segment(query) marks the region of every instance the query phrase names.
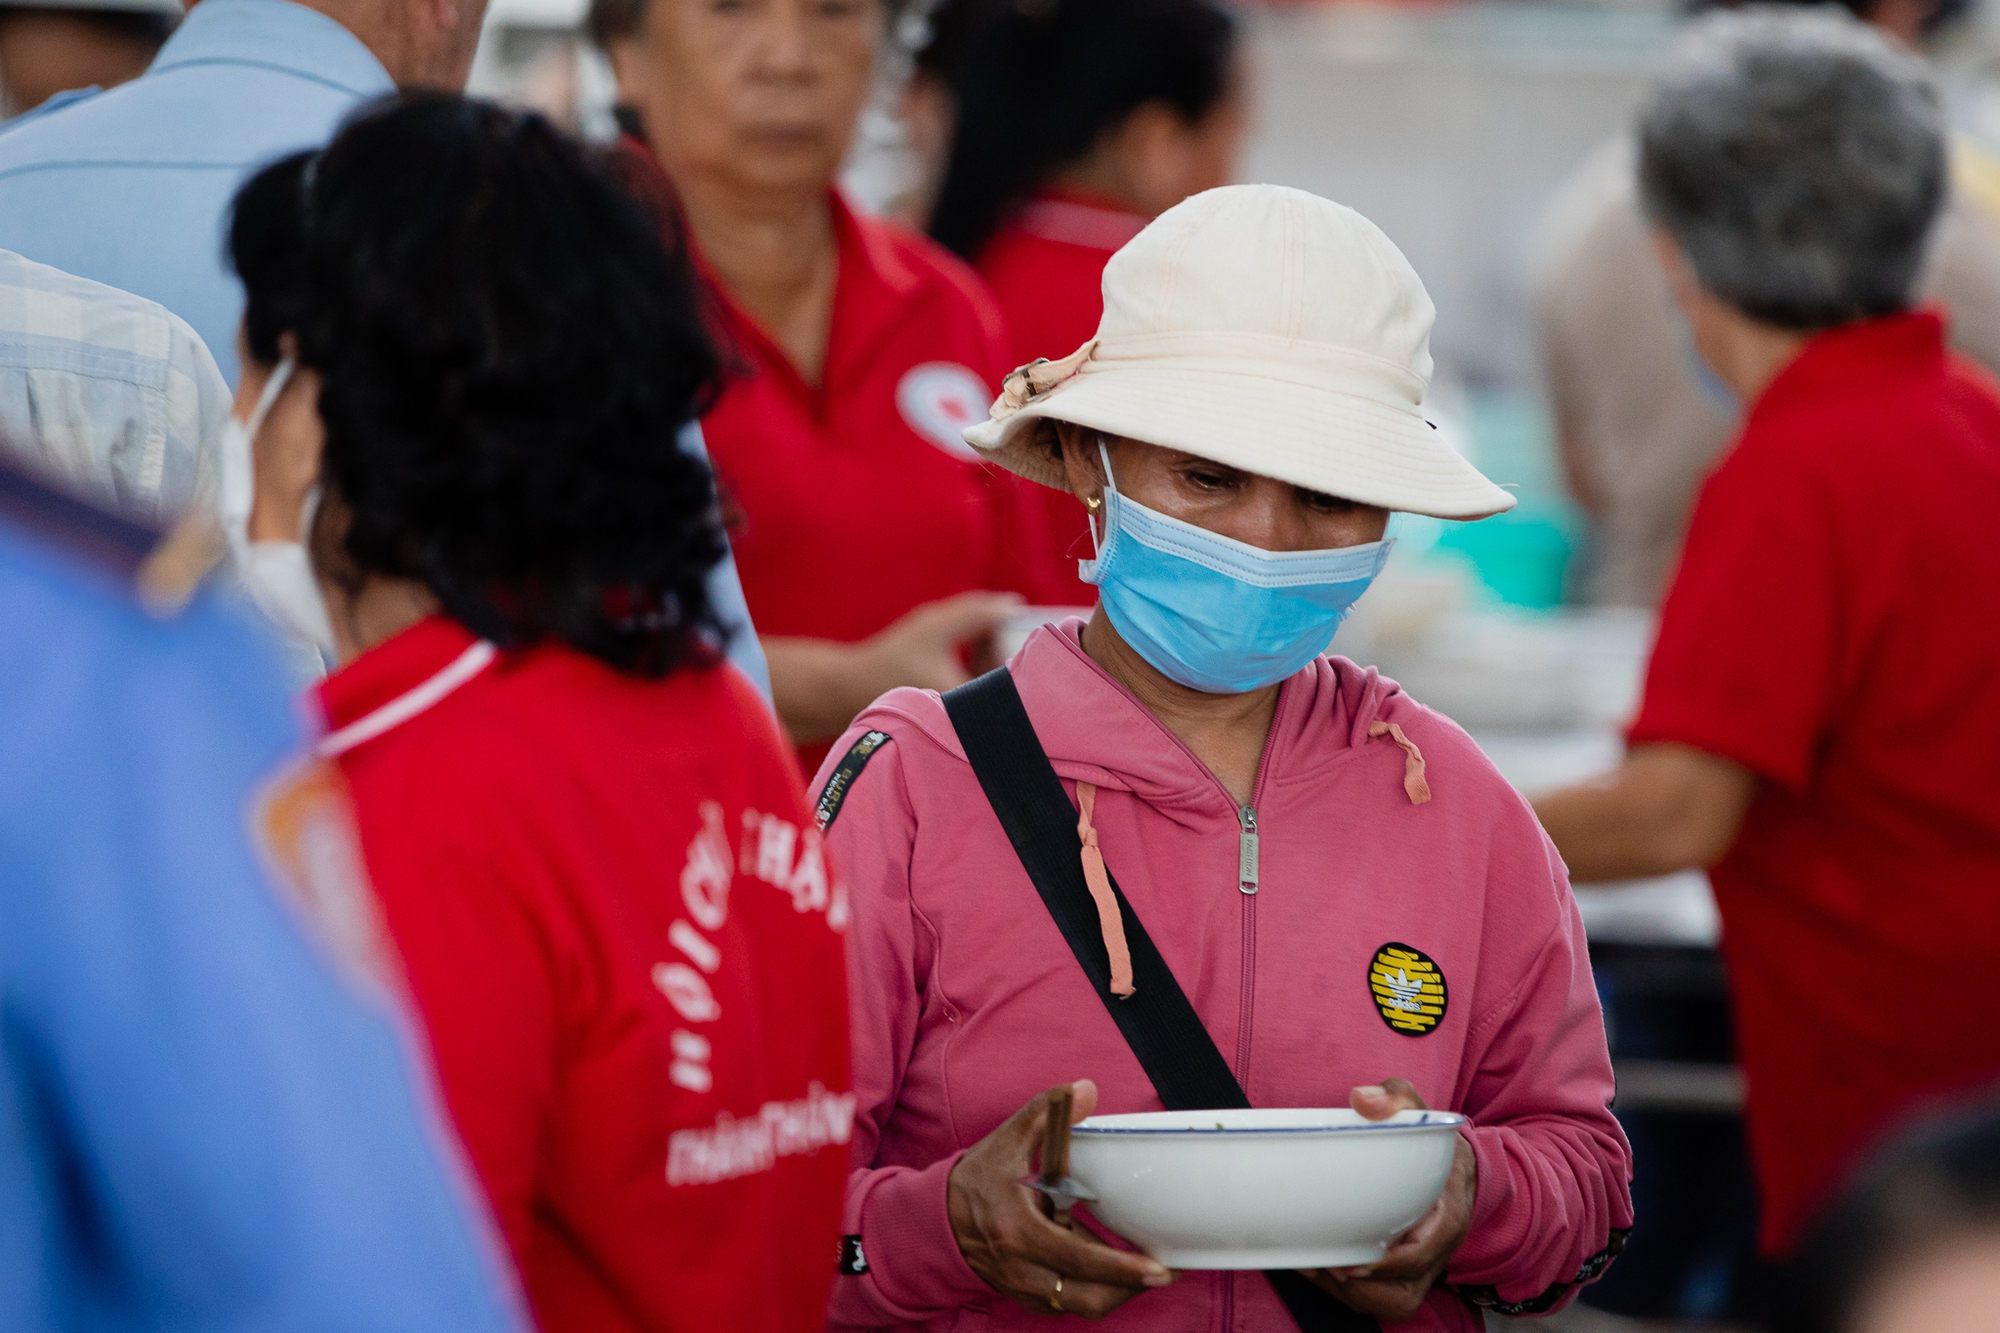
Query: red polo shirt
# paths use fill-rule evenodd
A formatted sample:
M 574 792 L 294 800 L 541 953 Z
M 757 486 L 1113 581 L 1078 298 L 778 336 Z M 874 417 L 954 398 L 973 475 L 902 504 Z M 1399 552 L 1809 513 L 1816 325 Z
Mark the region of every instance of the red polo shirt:
M 715 330 L 736 368 L 728 387 L 701 425 L 719 477 L 742 518 L 731 539 L 748 607 L 759 634 L 854 642 L 871 636 L 922 604 L 971 590 L 1028 591 L 1023 566 L 1046 541 L 1039 509 L 1022 504 L 1011 477 L 985 464 L 961 439 L 963 428 L 984 420 L 1008 368 L 1001 319 L 982 283 L 967 266 L 927 240 L 855 211 L 837 193 L 829 194 L 838 265 L 825 360 L 819 384 L 808 384 L 776 341 L 736 304 L 695 254 L 711 292 Z M 642 142 L 626 139 L 617 166 L 637 193 L 662 215 L 677 207 L 671 186 Z M 805 772 L 814 772 L 827 749 L 822 743 L 799 751 Z
M 367 652 L 323 682 L 320 695 L 331 729 L 322 751 L 336 756 L 352 791 L 364 858 L 420 1010 L 448 1106 L 513 1254 L 543 1333 L 624 1333 L 727 1328 L 790 1330 L 820 1327 L 833 1273 L 851 1113 L 843 968 L 845 889 L 832 883 L 782 739 L 753 688 L 732 668 L 686 669 L 654 682 L 626 676 L 560 645 L 496 655 L 453 621 L 436 616 Z
M 2000 950 L 2000 566 L 1994 535 L 2000 496 L 2000 385 L 1944 348 L 1939 318 L 1921 314 L 1854 324 L 1820 335 L 1769 385 L 1698 497 L 1680 567 L 1666 600 L 1633 743 L 1677 741 L 1742 763 L 1762 779 L 1739 838 L 1712 875 L 1724 927 L 1767 1248 L 1781 1252 L 1873 1140 L 1928 1101 L 2000 1078 L 2000 990 L 1987 980 Z
M 991 288 L 1011 335 L 1009 369 L 1039 358 L 1060 359 L 1095 336 L 1102 313 L 1101 278 L 1109 257 L 1145 227 L 1147 221 L 1111 201 L 1078 192 L 1050 189 L 1011 213 L 980 253 L 976 267 Z M 1098 592 L 1077 577 L 1077 561 L 1093 554 L 1083 509 L 1072 495 L 1023 481 L 1017 484 L 1033 497 L 1026 502 L 1041 511 L 1050 538 L 1030 551 L 1028 595 L 1039 604 L 1093 606 Z
M 720 477 L 744 515 L 732 539 L 749 609 L 760 633 L 854 641 L 873 635 L 918 605 L 972 589 L 1009 590 L 1021 586 L 1008 539 L 1010 488 L 962 441 L 961 430 L 985 419 L 1006 367 L 999 313 L 972 272 L 930 242 L 855 212 L 831 195 L 839 264 L 824 369 L 818 385 L 806 383 L 781 348 L 715 284 L 722 338 L 745 366 L 702 423 Z

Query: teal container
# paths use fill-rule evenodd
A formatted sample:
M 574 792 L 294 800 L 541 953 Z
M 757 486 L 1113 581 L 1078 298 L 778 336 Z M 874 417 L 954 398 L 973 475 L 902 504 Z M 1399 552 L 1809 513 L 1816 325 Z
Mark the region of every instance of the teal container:
M 1520 503 L 1510 512 L 1473 523 L 1441 523 L 1435 549 L 1468 562 L 1489 596 L 1508 605 L 1537 610 L 1562 605 L 1570 565 L 1584 532 L 1583 517 L 1564 490 L 1548 413 L 1536 399 L 1523 395 L 1487 392 L 1470 395 L 1465 419 L 1474 444 L 1474 459 L 1482 472 L 1517 495 Z
M 1436 549 L 1460 556 L 1469 563 L 1485 590 L 1498 601 L 1517 607 L 1539 609 L 1557 607 L 1563 602 L 1568 568 L 1577 546 L 1575 517 L 1567 504 L 1525 499 L 1512 512 L 1475 522 L 1446 524 Z

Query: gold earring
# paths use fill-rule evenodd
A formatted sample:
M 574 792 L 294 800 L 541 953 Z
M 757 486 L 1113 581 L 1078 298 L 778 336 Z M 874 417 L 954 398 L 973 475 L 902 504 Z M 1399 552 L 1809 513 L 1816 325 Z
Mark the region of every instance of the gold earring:
M 1100 509 L 1102 504 L 1102 499 L 1098 496 L 1092 496 L 1085 500 L 1086 507 L 1090 512 L 1094 513 Z

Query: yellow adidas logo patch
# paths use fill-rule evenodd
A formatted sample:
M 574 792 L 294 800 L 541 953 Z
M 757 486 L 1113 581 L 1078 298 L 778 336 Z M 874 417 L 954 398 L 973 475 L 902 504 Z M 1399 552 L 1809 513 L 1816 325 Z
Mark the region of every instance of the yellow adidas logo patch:
M 1389 942 L 1377 950 L 1369 970 L 1369 989 L 1381 1015 L 1391 1029 L 1410 1037 L 1428 1034 L 1441 1022 L 1449 1003 L 1445 975 L 1432 958 L 1408 944 Z

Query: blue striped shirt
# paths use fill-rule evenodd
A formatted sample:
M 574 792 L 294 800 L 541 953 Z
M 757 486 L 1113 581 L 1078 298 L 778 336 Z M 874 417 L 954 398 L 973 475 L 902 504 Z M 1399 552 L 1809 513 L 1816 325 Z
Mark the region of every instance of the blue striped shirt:
M 155 303 L 0 250 L 0 449 L 79 493 L 92 494 L 128 514 L 164 525 L 194 500 L 198 482 L 215 476 L 212 453 L 232 403 L 230 393 L 209 351 L 185 322 Z

